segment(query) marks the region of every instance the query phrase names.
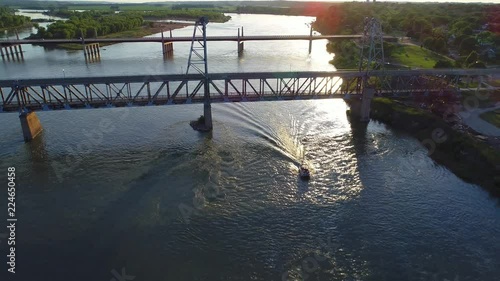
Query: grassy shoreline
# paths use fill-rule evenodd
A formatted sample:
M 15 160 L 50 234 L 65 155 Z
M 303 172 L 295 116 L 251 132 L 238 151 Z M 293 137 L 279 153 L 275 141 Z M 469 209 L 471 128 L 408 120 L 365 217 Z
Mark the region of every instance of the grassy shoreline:
M 481 118 L 486 121 L 493 125 L 494 125 L 498 128 L 500 128 L 500 109 L 496 109 L 498 110 L 494 110 L 486 112 L 481 114 L 480 117 Z
M 496 195 L 500 197 L 500 152 L 489 145 L 463 132 L 456 131 L 442 119 L 426 111 L 420 109 L 407 106 L 393 100 L 385 98 L 374 98 L 372 102 L 371 118 L 388 125 L 398 130 L 406 132 L 420 140 L 424 145 L 433 142 L 434 149 L 429 153 L 431 158 L 438 163 L 444 165 L 459 177 L 468 182 L 481 185 L 489 190 Z M 436 129 L 444 133 L 441 136 L 446 136 L 442 142 L 438 143 L 432 138 L 436 138 Z
M 396 45 L 389 58 L 391 62 L 406 66 L 412 68 L 433 68 L 436 63 L 440 60 L 445 60 L 453 63 L 454 61 L 446 57 L 419 46 L 402 44 L 400 45 Z

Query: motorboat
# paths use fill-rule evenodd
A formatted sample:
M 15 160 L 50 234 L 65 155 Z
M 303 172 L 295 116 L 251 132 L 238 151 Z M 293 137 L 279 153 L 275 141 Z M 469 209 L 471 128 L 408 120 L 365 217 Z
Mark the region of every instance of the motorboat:
M 306 180 L 310 179 L 310 172 L 308 168 L 305 164 L 302 164 L 299 169 L 299 174 L 300 178 Z

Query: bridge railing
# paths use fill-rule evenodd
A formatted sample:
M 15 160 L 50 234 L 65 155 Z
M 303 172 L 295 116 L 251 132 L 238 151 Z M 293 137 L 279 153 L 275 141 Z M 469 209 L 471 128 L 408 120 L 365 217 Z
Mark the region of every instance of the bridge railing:
M 22 109 L 37 110 L 123 106 L 174 104 L 203 102 L 204 96 L 203 79 L 184 79 L 179 81 L 174 79 L 167 79 L 162 81 L 124 82 L 118 81 L 102 83 L 97 82 L 91 83 L 67 83 L 67 81 L 35 83 L 31 81 L 16 81 L 10 87 L 0 82 L 0 93 L 1 97 L 0 109 L 4 111 L 14 111 Z M 340 95 L 342 80 L 338 77 L 276 78 L 248 79 L 211 79 L 210 84 L 211 99 L 213 102 L 303 99 Z
M 209 75 L 211 99 L 214 102 L 229 102 L 328 98 L 339 97 L 349 94 L 359 94 L 363 89 L 363 77 L 376 88 L 379 95 L 395 95 L 450 90 L 458 91 L 467 86 L 461 85 L 461 81 L 498 73 L 498 70 L 484 70 L 428 70 L 406 71 L 375 71 L 368 73 L 353 71 L 319 72 L 214 73 Z M 10 80 L 0 81 L 0 111 L 39 110 L 150 105 L 194 103 L 204 101 L 204 77 L 195 73 L 189 75 L 163 75 L 116 77 L 86 77 L 82 78 Z

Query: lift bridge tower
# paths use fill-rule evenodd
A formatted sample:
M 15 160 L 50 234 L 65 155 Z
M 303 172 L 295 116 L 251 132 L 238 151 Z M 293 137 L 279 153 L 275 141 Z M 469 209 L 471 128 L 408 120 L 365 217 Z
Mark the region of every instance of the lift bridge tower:
M 193 69 L 203 76 L 204 82 L 204 127 L 199 127 L 203 124 L 198 124 L 198 128 L 194 128 L 202 131 L 209 131 L 213 129 L 212 118 L 211 106 L 210 99 L 210 80 L 208 76 L 207 47 L 206 30 L 206 26 L 208 23 L 208 17 L 202 17 L 195 22 L 194 30 L 193 35 L 186 74 L 189 74 L 190 70 Z M 202 36 L 201 39 L 197 36 L 197 32 L 200 32 Z
M 362 94 L 361 104 L 357 111 L 359 113 L 361 121 L 365 122 L 369 121 L 370 104 L 375 92 L 375 87 L 385 87 L 389 85 L 385 78 L 380 78 L 374 81 L 370 77 L 370 72 L 374 70 L 383 70 L 385 63 L 383 45 L 383 34 L 380 22 L 374 18 L 365 18 L 363 34 L 361 39 L 360 46 L 359 72 L 365 72 L 358 81 L 357 86 L 357 92 Z
M 379 70 L 383 68 L 385 63 L 384 53 L 383 46 L 383 34 L 380 22 L 374 18 L 365 18 L 365 21 L 363 35 L 361 39 L 360 56 L 359 67 L 359 71 L 364 71 L 368 72 L 372 70 Z

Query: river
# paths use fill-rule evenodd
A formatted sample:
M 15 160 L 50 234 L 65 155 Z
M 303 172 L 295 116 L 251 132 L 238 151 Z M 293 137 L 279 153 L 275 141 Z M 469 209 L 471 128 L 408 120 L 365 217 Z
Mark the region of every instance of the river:
M 31 143 L 24 144 L 17 113 L 0 113 L 0 169 L 6 175 L 7 167 L 15 166 L 17 175 L 16 280 L 294 280 L 496 280 L 500 274 L 500 203 L 480 187 L 465 182 L 429 158 L 425 149 L 417 140 L 372 121 L 365 127 L 351 126 L 345 115 L 346 105 L 341 99 L 223 104 L 213 104 L 214 130 L 210 135 L 198 134 L 187 123 L 201 114 L 203 105 L 188 105 L 38 112 L 45 131 Z M 24 62 L 1 62 L 0 77 L 7 79 L 30 77 L 65 77 L 174 73 L 186 72 L 189 43 L 174 43 L 174 58 L 163 61 L 160 44 L 138 44 L 130 43 L 104 47 L 101 62 L 86 64 L 81 51 L 47 50 L 42 47 L 26 46 Z M 209 42 L 209 72 L 335 70 L 328 62 L 332 56 L 326 52 L 325 41 L 314 41 L 312 56 L 307 55 L 308 42 L 246 42 L 243 56 L 238 57 L 235 42 Z M 246 34 L 308 34 L 309 17 L 234 14 L 228 23 L 209 23 L 208 35 L 236 34 L 238 27 L 244 26 Z M 303 159 L 312 169 L 312 179 L 306 183 L 297 178 L 297 167 Z M 174 36 L 191 35 L 192 26 L 174 31 Z M 6 208 L 7 192 L 4 188 L 0 196 L 2 208 Z M 0 252 L 5 257 L 7 243 L 0 243 Z M 0 221 L 6 222 L 7 212 L 1 211 Z

